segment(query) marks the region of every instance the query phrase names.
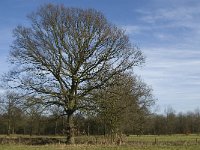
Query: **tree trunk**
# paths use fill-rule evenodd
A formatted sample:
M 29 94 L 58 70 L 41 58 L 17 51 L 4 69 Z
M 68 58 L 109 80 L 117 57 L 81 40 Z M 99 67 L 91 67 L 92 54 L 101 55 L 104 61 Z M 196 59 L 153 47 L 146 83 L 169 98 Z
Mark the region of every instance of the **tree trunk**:
M 15 127 L 13 125 L 12 130 L 12 134 L 15 134 Z
M 67 144 L 75 144 L 74 135 L 74 128 L 73 119 L 73 115 L 72 114 L 68 114 L 67 119 Z
M 65 133 L 65 119 L 63 115 L 62 117 L 62 134 L 64 137 Z
M 10 103 L 9 101 L 8 114 L 8 127 L 7 134 L 10 135 L 11 133 L 11 108 Z
M 57 135 L 57 128 L 58 124 L 57 126 L 58 122 L 57 124 L 57 119 L 56 119 L 54 132 L 54 135 Z
M 23 135 L 27 134 L 26 133 L 26 128 L 24 126 L 23 131 Z
M 90 134 L 90 126 L 88 122 L 87 131 L 87 136 L 91 135 Z
M 39 118 L 38 127 L 37 133 L 38 132 L 37 134 L 40 135 L 41 123 Z
M 10 135 L 11 127 L 10 122 L 10 118 L 8 121 L 8 126 L 7 135 Z

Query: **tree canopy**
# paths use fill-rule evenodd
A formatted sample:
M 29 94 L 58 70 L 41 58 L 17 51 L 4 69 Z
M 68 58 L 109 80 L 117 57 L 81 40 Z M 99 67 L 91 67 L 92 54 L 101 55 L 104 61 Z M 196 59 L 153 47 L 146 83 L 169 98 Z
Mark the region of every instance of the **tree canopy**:
M 68 130 L 67 135 L 68 143 L 73 143 L 73 127 L 72 116 L 77 110 L 86 109 L 90 103 L 88 96 L 95 90 L 99 89 L 106 85 L 111 83 L 113 77 L 118 74 L 129 71 L 135 66 L 141 65 L 144 61 L 144 57 L 139 49 L 131 44 L 128 37 L 123 30 L 112 24 L 108 21 L 102 13 L 96 10 L 92 9 L 68 8 L 64 6 L 48 4 L 41 7 L 35 12 L 28 16 L 31 24 L 29 27 L 21 26 L 17 26 L 14 31 L 14 35 L 15 39 L 12 45 L 12 49 L 10 53 L 10 60 L 14 66 L 13 68 L 4 79 L 10 87 L 18 90 L 18 92 L 29 97 L 26 101 L 31 101 L 32 105 L 38 103 L 46 107 L 55 105 L 60 107 L 68 117 L 67 122 Z

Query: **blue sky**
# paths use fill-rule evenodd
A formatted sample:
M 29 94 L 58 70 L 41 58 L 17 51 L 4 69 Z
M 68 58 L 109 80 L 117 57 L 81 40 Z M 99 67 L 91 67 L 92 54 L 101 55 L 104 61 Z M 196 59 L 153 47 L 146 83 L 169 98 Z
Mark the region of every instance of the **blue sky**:
M 10 66 L 7 61 L 8 54 L 10 49 L 9 46 L 12 42 L 12 31 L 18 24 L 28 26 L 29 22 L 26 17 L 31 12 L 36 10 L 41 5 L 47 3 L 63 4 L 68 7 L 93 8 L 102 11 L 109 21 L 125 29 L 130 38 L 131 42 L 139 47 L 147 58 L 146 63 L 143 67 L 135 69 L 136 73 L 141 76 L 144 81 L 153 88 L 155 97 L 158 99 L 156 103 L 160 108 L 161 113 L 169 104 L 174 108 L 176 112 L 181 112 L 192 111 L 200 106 L 200 0 L 100 0 L 102 1 L 96 0 L 2 0 L 0 3 L 0 75 L 7 71 Z

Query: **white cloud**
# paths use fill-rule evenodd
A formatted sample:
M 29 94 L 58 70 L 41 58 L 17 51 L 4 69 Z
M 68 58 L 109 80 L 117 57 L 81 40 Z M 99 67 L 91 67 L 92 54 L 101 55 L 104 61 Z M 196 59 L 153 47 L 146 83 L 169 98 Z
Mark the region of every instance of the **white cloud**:
M 148 40 L 153 40 L 154 45 L 159 44 L 157 45 L 162 44 L 158 42 L 161 42 L 167 45 L 172 44 L 178 47 L 183 47 L 181 48 L 187 47 L 189 48 L 200 47 L 199 41 L 200 41 L 200 3 L 191 5 L 185 5 L 185 1 L 181 6 L 181 2 L 179 5 L 175 2 L 173 1 L 174 6 L 168 7 L 167 6 L 156 9 L 149 8 L 145 9 L 138 9 L 133 12 L 137 14 L 138 14 L 138 18 L 139 22 L 137 22 L 132 25 L 128 25 L 128 34 L 133 33 L 134 35 L 134 31 L 138 34 L 145 36 Z
M 183 5 L 185 6 L 168 7 L 157 9 L 147 11 L 149 10 L 142 11 L 144 10 L 136 10 L 137 12 L 142 14 L 144 16 L 140 18 L 142 19 L 141 20 L 148 23 L 157 23 L 164 20 L 165 21 L 164 24 L 170 24 L 173 22 L 179 23 L 183 22 L 187 22 L 192 20 L 191 24 L 197 16 L 198 18 L 199 16 L 200 10 L 198 5 L 194 6 L 187 6 Z M 183 26 L 186 24 L 178 24 Z M 196 19 L 195 21 L 197 21 Z M 187 27 L 187 24 L 186 25 Z
M 200 55 L 200 51 L 194 48 L 194 50 L 170 48 L 165 48 L 144 48 L 143 50 L 147 57 L 147 61 L 146 66 L 141 69 L 137 69 L 137 73 L 141 75 L 144 80 L 153 87 L 155 96 L 158 98 L 158 102 L 163 109 L 165 105 L 171 105 L 179 111 L 193 110 L 196 106 L 200 104 L 199 100 L 200 94 Z M 181 106 L 183 107 L 179 107 L 178 103 L 186 103 Z M 186 108 L 186 104 L 190 102 L 190 107 Z

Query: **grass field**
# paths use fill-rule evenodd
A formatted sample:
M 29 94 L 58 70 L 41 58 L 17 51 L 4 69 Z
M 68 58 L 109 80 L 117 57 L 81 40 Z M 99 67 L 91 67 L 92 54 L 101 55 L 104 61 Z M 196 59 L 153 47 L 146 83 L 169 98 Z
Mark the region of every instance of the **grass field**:
M 137 142 L 152 143 L 156 144 L 163 143 L 165 144 L 170 143 L 178 144 L 179 143 L 184 143 L 189 145 L 190 144 L 199 144 L 200 146 L 200 135 L 193 134 L 189 135 L 185 135 L 179 134 L 181 135 L 163 135 L 157 136 L 153 135 L 137 136 L 133 136 L 133 135 L 128 137 L 126 140 L 128 141 L 126 142 Z
M 141 146 L 111 146 L 93 145 L 77 145 L 73 146 L 59 145 L 52 145 L 38 146 L 34 146 L 16 145 L 1 145 L 0 148 L 0 150 L 122 150 L 120 149 L 125 150 L 199 150 L 200 148 L 200 146 L 199 145 L 195 145 L 185 146 L 187 145 L 179 146 L 161 146 L 157 145 Z
M 130 136 L 126 138 L 126 143 L 123 144 L 119 146 L 115 145 L 109 145 L 101 144 L 93 145 L 85 144 L 71 145 L 57 144 L 53 144 L 40 146 L 36 146 L 17 144 L 8 144 L 0 145 L 0 150 L 94 150 L 121 150 L 119 149 L 126 150 L 200 150 L 200 136 L 198 135 L 170 135 L 168 136 Z M 92 137 L 89 138 L 92 139 Z

